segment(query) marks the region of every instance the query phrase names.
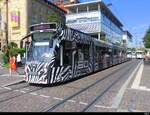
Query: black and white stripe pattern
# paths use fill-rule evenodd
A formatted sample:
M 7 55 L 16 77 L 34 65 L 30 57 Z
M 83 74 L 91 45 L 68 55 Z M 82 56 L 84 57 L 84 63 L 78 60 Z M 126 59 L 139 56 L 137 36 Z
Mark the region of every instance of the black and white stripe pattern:
M 53 67 L 52 70 L 51 75 L 50 84 L 61 82 L 64 82 L 70 80 L 72 77 L 72 73 L 71 66 L 67 66 L 69 67 Z
M 96 45 L 102 47 L 108 46 L 113 47 L 110 45 L 97 40 L 93 40 L 93 38 L 88 35 L 78 31 L 58 24 L 56 34 L 55 32 L 55 37 L 53 41 L 54 44 L 52 50 L 51 54 L 52 56 L 49 63 L 44 63 L 40 62 L 34 63 L 36 62 L 29 62 L 26 64 L 26 81 L 30 83 L 43 84 L 48 84 L 48 83 L 52 84 L 61 82 L 62 83 L 77 77 L 79 77 L 83 75 L 86 75 L 94 71 L 96 71 L 100 69 L 100 65 L 98 61 L 97 63 L 93 55 L 96 55 L 95 49 L 93 49 L 94 44 L 97 43 Z M 60 43 L 63 41 L 69 41 L 83 44 L 87 44 L 90 46 L 89 50 L 90 48 L 89 54 L 90 52 L 90 57 L 88 61 L 79 62 L 75 59 L 73 59 L 73 63 L 71 65 L 65 66 L 61 66 L 55 67 L 55 64 L 57 53 L 56 49 L 60 48 Z M 76 58 L 75 55 L 78 52 L 74 51 L 72 55 Z M 103 65 L 104 67 L 107 65 Z M 44 73 L 40 73 L 44 71 Z M 29 72 L 27 72 L 28 69 Z M 115 61 L 114 63 L 116 64 Z

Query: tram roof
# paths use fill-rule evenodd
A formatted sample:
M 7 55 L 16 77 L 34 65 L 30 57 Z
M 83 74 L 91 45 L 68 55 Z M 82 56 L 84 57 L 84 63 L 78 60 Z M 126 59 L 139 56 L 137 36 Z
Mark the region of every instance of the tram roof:
M 115 45 L 113 46 L 115 49 L 126 50 L 126 48 L 122 46 Z
M 36 26 L 45 25 L 50 25 L 55 24 L 57 28 L 58 23 L 54 22 L 50 22 L 48 23 L 42 23 L 30 25 L 29 28 L 31 28 Z
M 93 39 L 95 45 L 102 47 L 107 47 L 112 48 L 114 46 L 112 44 L 101 40 Z
M 92 42 L 92 38 L 91 35 L 84 33 L 75 29 L 70 28 L 66 26 L 67 27 L 63 30 L 64 32 L 64 36 L 66 37 L 63 37 L 63 40 L 65 40 L 73 42 L 74 41 L 78 43 L 89 44 Z

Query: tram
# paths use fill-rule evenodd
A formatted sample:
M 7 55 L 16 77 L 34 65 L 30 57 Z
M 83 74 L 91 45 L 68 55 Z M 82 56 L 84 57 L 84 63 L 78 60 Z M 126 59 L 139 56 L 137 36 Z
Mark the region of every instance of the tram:
M 30 26 L 30 32 L 28 35 L 21 39 L 21 47 L 26 47 L 26 52 L 25 77 L 26 82 L 33 84 L 50 84 L 63 83 L 72 79 L 80 77 L 84 75 L 87 75 L 101 70 L 124 62 L 127 61 L 127 57 L 126 53 L 127 49 L 113 44 L 102 41 L 92 37 L 89 35 L 73 29 L 61 24 L 55 23 L 45 23 L 43 24 L 38 24 Z
M 138 59 L 144 59 L 145 53 L 144 51 L 136 51 L 137 60 Z

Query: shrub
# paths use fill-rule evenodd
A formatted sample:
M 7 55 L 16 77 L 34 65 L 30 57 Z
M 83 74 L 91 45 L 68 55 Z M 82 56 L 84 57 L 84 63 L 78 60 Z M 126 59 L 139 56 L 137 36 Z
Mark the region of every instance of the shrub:
M 23 57 L 25 52 L 25 48 L 18 48 L 18 52 L 17 50 L 18 54 L 22 55 L 20 56 Z
M 9 62 L 9 57 L 5 55 L 2 55 L 2 63 L 4 64 L 8 64 Z
M 3 51 L 2 60 L 3 64 L 8 64 L 9 62 L 9 56 L 17 56 L 17 54 L 20 54 L 23 58 L 23 56 L 25 52 L 25 48 L 16 48 L 18 47 L 16 43 L 13 42 L 9 43 L 10 44 L 4 46 L 2 50 Z
M 10 49 L 9 51 L 9 55 L 12 56 L 16 56 L 18 54 L 18 50 L 16 49 Z

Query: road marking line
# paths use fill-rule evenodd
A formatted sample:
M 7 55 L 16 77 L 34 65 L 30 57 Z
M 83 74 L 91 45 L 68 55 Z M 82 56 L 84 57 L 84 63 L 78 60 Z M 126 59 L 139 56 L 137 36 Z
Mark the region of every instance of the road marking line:
M 135 89 L 131 88 L 128 88 L 128 90 L 138 90 L 150 92 L 150 89 L 144 86 L 140 86 L 139 88 L 133 88 Z
M 46 98 L 50 98 L 50 96 L 42 95 L 39 96 Z
M 29 90 L 31 89 L 24 88 L 24 90 L 30 91 Z
M 22 93 L 27 93 L 24 91 L 19 91 Z
M 133 83 L 131 88 L 136 89 L 138 89 L 140 85 L 141 80 L 144 67 L 144 66 L 143 62 L 139 70 Z
M 88 103 L 80 102 L 79 103 L 79 104 L 86 105 L 88 105 Z
M 13 90 L 11 88 L 7 87 L 3 87 L 3 88 L 9 90 Z
M 139 86 L 140 90 L 146 91 L 150 91 L 150 89 L 144 86 L 140 86 L 140 88 Z
M 35 93 L 31 93 L 29 94 L 37 96 L 39 94 Z
M 142 62 L 140 62 L 136 68 L 132 73 L 124 84 L 119 91 L 116 97 L 113 98 L 115 99 L 113 99 L 111 108 L 118 108 L 120 104 L 124 94 L 131 80 L 134 76 L 134 75 L 138 69 L 141 65 Z
M 76 103 L 76 101 L 72 100 L 68 100 L 68 102 L 71 102 Z
M 113 108 L 111 107 L 103 106 L 99 105 L 95 105 L 95 107 L 100 108 Z
M 132 109 L 132 111 L 130 110 L 131 111 L 123 109 L 118 109 L 117 112 L 143 112 L 145 111 L 135 110 Z
M 52 98 L 56 100 L 61 100 L 62 101 L 64 99 L 60 98 L 54 97 Z

